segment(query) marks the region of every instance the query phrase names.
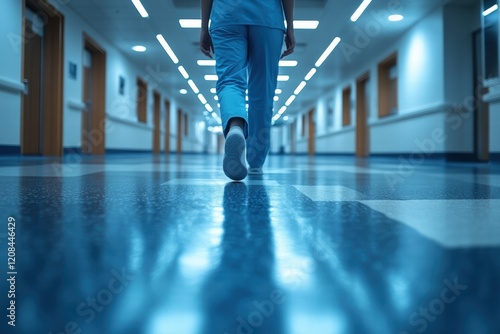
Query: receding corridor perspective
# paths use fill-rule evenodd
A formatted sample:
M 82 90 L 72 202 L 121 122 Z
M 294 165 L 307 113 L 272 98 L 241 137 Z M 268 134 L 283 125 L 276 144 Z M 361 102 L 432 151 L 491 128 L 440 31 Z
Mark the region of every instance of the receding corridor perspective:
M 295 0 L 295 52 L 280 61 L 271 132 L 258 139 L 270 137 L 270 152 L 260 174 L 233 183 L 223 172 L 225 145 L 216 64 L 200 52 L 201 0 L 2 0 L 0 6 L 0 293 L 0 334 L 496 334 L 500 333 L 500 30 L 498 0 Z M 247 93 L 247 110 L 252 111 L 252 94 Z

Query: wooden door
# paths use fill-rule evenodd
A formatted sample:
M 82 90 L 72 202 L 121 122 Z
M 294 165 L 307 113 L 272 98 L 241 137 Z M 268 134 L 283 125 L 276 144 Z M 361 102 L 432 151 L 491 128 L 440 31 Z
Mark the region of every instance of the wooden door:
M 153 95 L 154 95 L 154 123 L 153 144 L 153 151 L 155 154 L 159 154 L 161 149 L 160 148 L 160 109 L 161 97 L 159 93 L 155 91 Z
M 367 157 L 369 154 L 369 129 L 367 123 L 368 114 L 368 110 L 367 85 L 369 81 L 369 75 L 365 74 L 358 79 L 356 85 L 356 157 Z
M 314 117 L 315 110 L 313 109 L 308 112 L 308 155 L 311 156 L 315 155 L 315 147 L 316 129 L 316 125 Z
M 183 129 L 183 114 L 181 109 L 177 109 L 177 154 L 181 154 L 182 152 L 182 147 Z
M 170 153 L 170 132 L 170 103 L 169 101 L 165 101 L 165 108 L 166 112 L 165 117 L 165 153 L 168 154 Z

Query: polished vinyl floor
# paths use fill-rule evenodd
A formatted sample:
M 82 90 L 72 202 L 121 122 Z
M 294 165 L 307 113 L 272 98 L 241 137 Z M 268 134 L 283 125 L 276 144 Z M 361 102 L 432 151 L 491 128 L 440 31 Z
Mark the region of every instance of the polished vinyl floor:
M 184 156 L 110 155 L 103 157 L 83 157 L 69 154 L 65 159 L 0 157 L 0 208 L 1 218 L 0 243 L 2 276 L 7 277 L 7 218 L 16 219 L 16 328 L 7 326 L 6 310 L 8 286 L 4 277 L 0 283 L 1 333 L 194 334 L 372 334 L 445 333 L 500 334 L 500 164 L 446 164 L 441 161 L 410 161 L 399 159 L 357 159 L 349 157 L 305 157 L 271 156 L 266 164 L 264 176 L 248 178 L 240 183 L 232 183 L 222 174 L 220 156 L 188 155 Z

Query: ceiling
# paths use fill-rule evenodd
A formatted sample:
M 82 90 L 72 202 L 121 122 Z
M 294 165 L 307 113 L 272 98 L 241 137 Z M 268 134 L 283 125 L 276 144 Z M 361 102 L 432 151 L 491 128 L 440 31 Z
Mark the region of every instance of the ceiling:
M 218 112 L 217 104 L 210 90 L 216 83 L 203 80 L 206 74 L 215 74 L 215 68 L 197 66 L 197 60 L 206 58 L 199 50 L 199 29 L 184 29 L 180 27 L 179 19 L 193 19 L 200 18 L 200 0 L 141 0 L 149 15 L 146 19 L 141 17 L 130 0 L 72 0 L 68 4 L 80 17 L 117 47 L 142 69 L 159 69 L 163 73 L 169 73 L 160 82 L 169 95 L 174 97 L 181 107 L 186 111 L 203 117 L 205 109 L 177 69 L 177 65 L 183 65 L 212 107 Z M 278 82 L 278 86 L 283 92 L 275 106 L 275 111 L 281 108 L 333 39 L 337 36 L 342 38 L 342 43 L 353 44 L 357 28 L 363 29 L 372 22 L 382 22 L 380 31 L 371 40 L 369 45 L 358 54 L 354 54 L 349 63 L 339 46 L 329 57 L 287 111 L 284 115 L 292 115 L 312 105 L 323 93 L 332 89 L 340 79 L 350 73 L 354 73 L 372 55 L 380 52 L 433 9 L 451 1 L 461 5 L 467 5 L 481 0 L 401 0 L 402 5 L 398 13 L 404 15 L 405 19 L 399 22 L 389 22 L 384 19 L 389 11 L 388 4 L 395 1 L 383 0 L 374 0 L 358 21 L 354 23 L 349 20 L 351 16 L 363 0 L 296 0 L 295 20 L 316 20 L 320 22 L 317 30 L 296 30 L 297 51 L 286 59 L 298 61 L 298 67 L 280 67 L 280 74 L 289 75 L 291 80 L 284 82 Z M 181 62 L 175 66 L 156 39 L 158 32 L 163 35 Z M 135 45 L 145 45 L 148 50 L 144 53 L 136 53 L 130 49 Z M 180 95 L 179 90 L 184 88 L 188 90 L 188 95 Z M 382 13 L 377 21 L 373 13 Z

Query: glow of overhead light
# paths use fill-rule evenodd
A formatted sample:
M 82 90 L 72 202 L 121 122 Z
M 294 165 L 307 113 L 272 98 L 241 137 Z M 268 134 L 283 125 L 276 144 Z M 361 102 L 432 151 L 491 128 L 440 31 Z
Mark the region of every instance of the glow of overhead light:
M 287 107 L 291 105 L 296 98 L 295 94 L 294 96 L 293 94 L 286 102 L 285 104 Z
M 305 79 L 307 81 L 311 79 L 316 73 L 317 72 L 316 68 L 312 68 L 306 76 Z
M 276 95 L 278 95 L 282 93 L 282 90 L 280 89 L 276 89 L 275 92 Z
M 294 60 L 280 60 L 279 62 L 279 66 L 282 67 L 294 67 L 298 65 L 298 61 Z
M 336 37 L 331 43 L 318 60 L 315 64 L 316 67 L 320 67 L 323 63 L 329 56 L 337 46 L 340 42 L 342 40 L 338 37 Z
M 249 101 L 249 100 L 248 96 L 245 96 L 245 101 Z
M 245 105 L 247 110 L 249 108 L 249 104 L 248 104 Z
M 279 97 L 278 96 L 274 96 L 273 100 L 276 102 L 279 101 Z
M 487 9 L 483 12 L 483 16 L 486 16 L 496 11 L 497 9 L 498 11 L 498 4 L 496 4 L 491 7 Z
M 135 46 L 133 46 L 132 49 L 133 51 L 140 52 L 145 52 L 147 50 L 146 47 L 139 45 Z
M 195 94 L 198 94 L 199 93 L 199 89 L 198 88 L 194 82 L 194 81 L 190 79 L 189 81 L 188 79 L 188 83 L 189 85 L 192 89 Z
M 287 75 L 278 75 L 278 81 L 287 81 L 289 80 L 289 76 Z
M 294 20 L 294 28 L 297 29 L 317 29 L 318 25 L 319 25 L 319 21 L 315 20 Z
M 300 93 L 306 85 L 307 84 L 306 81 L 302 81 L 299 85 L 294 92 L 295 95 L 301 94 Z
M 179 71 L 185 79 L 189 79 L 189 75 L 183 66 L 179 66 L 178 69 Z
M 205 103 L 205 107 L 207 111 L 212 112 L 213 112 L 213 108 L 207 103 L 206 105 Z
M 185 95 L 189 92 L 185 89 L 181 89 L 180 92 L 180 94 Z
M 156 37 L 166 52 L 170 57 L 174 63 L 174 64 L 178 64 L 179 62 L 178 58 L 177 57 L 163 36 L 164 35 L 158 34 Z
M 363 2 L 361 4 L 350 18 L 352 22 L 356 22 L 366 9 L 372 1 L 373 0 L 363 0 Z
M 219 104 L 218 102 L 217 107 L 220 108 L 220 103 Z
M 288 121 L 289 120 L 289 116 L 284 116 L 283 119 L 284 121 Z
M 278 112 L 278 115 L 282 115 L 287 109 L 287 106 L 283 106 L 283 108 L 282 106 Z
M 210 91 L 211 93 L 216 94 L 217 93 L 216 88 L 211 88 Z
M 404 18 L 403 16 L 398 14 L 393 14 L 395 15 L 390 15 L 388 18 L 389 21 L 395 22 L 403 20 Z
M 217 102 L 219 99 L 220 98 L 216 95 L 215 94 L 214 98 Z
M 199 66 L 215 66 L 216 64 L 216 60 L 212 60 L 210 59 L 208 60 L 198 60 L 197 63 Z
M 201 28 L 202 21 L 200 20 L 202 19 L 180 19 L 179 22 L 181 27 L 184 28 Z
M 206 81 L 216 81 L 218 80 L 218 76 L 216 75 L 205 75 L 204 77 Z
M 143 18 L 145 18 L 149 16 L 148 12 L 146 10 L 142 4 L 140 0 L 132 0 L 132 2 L 139 13 Z
M 202 94 L 198 94 L 198 98 L 202 104 L 205 104 L 203 105 L 207 104 L 207 100 L 205 98 Z

